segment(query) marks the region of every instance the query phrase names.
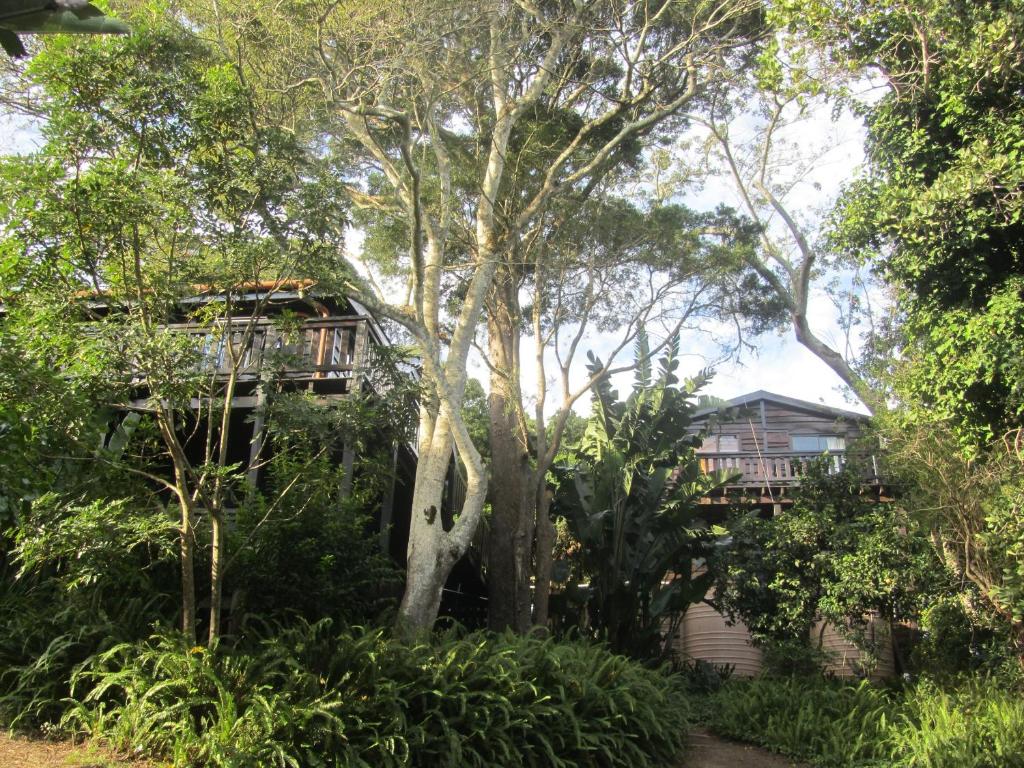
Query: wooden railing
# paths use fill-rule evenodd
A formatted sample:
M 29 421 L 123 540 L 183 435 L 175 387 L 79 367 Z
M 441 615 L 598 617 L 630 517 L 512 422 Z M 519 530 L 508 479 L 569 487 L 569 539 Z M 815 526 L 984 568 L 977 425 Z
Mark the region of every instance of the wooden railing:
M 804 467 L 811 462 L 827 460 L 830 472 L 838 472 L 847 464 L 847 451 L 835 450 L 816 453 L 793 452 L 731 453 L 699 454 L 702 470 L 706 472 L 718 471 L 736 475 L 728 484 L 734 486 L 783 486 L 797 483 Z M 878 474 L 873 457 L 858 457 L 867 459 L 864 480 L 872 480 Z
M 352 379 L 365 369 L 370 360 L 368 319 L 361 317 L 326 317 L 306 320 L 293 329 L 266 319 L 236 322 L 229 328 L 224 326 L 202 327 L 191 324 L 171 324 L 166 329 L 194 337 L 200 351 L 202 368 L 218 376 L 229 376 L 234 360 L 238 360 L 238 379 L 244 381 L 259 378 L 262 372 L 271 370 L 286 379 Z

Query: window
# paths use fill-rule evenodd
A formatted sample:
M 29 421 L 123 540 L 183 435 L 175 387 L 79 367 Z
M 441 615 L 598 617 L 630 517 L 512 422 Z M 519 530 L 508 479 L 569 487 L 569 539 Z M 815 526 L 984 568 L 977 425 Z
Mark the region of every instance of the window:
M 704 453 L 735 453 L 739 451 L 739 442 L 737 436 L 733 435 L 721 435 L 717 436 L 710 436 L 705 439 L 699 450 Z
M 794 435 L 792 438 L 792 447 L 794 451 L 805 453 L 819 453 L 827 451 L 838 451 L 845 450 L 845 438 L 840 436 L 826 435 Z

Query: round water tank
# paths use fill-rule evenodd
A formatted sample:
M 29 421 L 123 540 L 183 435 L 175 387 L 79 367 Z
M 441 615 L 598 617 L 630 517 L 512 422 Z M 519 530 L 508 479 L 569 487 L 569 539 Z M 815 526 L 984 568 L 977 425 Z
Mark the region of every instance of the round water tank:
M 868 677 L 874 681 L 895 676 L 895 663 L 889 627 L 885 621 L 875 615 L 868 618 L 865 631 L 870 641 L 877 649 L 877 661 L 872 668 L 864 653 L 846 638 L 832 625 L 819 621 L 813 626 L 811 638 L 813 646 L 821 648 L 829 657 L 824 670 L 841 678 L 862 677 L 867 666 Z
M 744 624 L 738 621 L 730 626 L 722 615 L 705 602 L 689 606 L 682 622 L 674 646 L 681 659 L 686 661 L 701 660 L 717 665 L 733 664 L 735 676 L 752 677 L 760 673 L 762 666 L 761 651 L 752 645 L 750 633 Z

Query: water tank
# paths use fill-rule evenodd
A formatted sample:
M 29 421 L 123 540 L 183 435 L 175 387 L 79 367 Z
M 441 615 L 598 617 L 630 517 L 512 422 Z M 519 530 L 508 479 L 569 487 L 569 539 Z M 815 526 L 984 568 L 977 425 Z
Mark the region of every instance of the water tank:
M 820 646 L 830 658 L 824 670 L 841 678 L 862 677 L 865 665 L 865 654 L 852 643 L 841 635 L 835 627 L 819 620 L 813 627 L 811 637 L 813 646 Z M 896 671 L 890 631 L 887 622 L 876 616 L 871 616 L 867 618 L 866 634 L 877 649 L 877 664 L 868 671 L 868 677 L 874 681 L 893 677 Z
M 762 666 L 761 651 L 752 645 L 750 633 L 744 624 L 738 621 L 730 626 L 722 615 L 705 602 L 689 606 L 681 625 L 674 646 L 679 658 L 685 661 L 700 659 L 716 665 L 734 665 L 734 675 L 741 677 L 753 677 L 760 673 Z

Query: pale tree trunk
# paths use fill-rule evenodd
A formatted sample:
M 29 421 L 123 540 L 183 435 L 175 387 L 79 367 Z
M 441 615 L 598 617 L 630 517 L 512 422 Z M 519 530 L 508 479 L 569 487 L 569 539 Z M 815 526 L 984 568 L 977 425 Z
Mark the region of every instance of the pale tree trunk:
M 188 489 L 187 470 L 174 433 L 174 417 L 161 412 L 157 417 L 158 425 L 171 452 L 175 481 L 174 487 L 179 503 L 180 514 L 179 527 L 179 551 L 181 574 L 182 600 L 182 631 L 194 646 L 197 638 L 196 627 L 197 614 L 195 580 L 195 516 L 192 499 Z
M 401 628 L 411 632 L 431 627 L 439 610 L 444 583 L 454 561 L 442 546 L 445 535 L 443 528 L 441 510 L 445 478 L 451 454 L 450 445 L 444 445 L 445 441 L 431 441 L 426 447 L 421 449 L 418 461 L 410 524 L 406 585 L 400 608 Z
M 179 529 L 179 550 L 181 573 L 182 603 L 182 631 L 194 646 L 196 639 L 196 622 L 197 616 L 194 565 L 195 540 L 194 521 L 191 505 L 186 496 L 179 498 L 180 511 L 181 515 Z
M 463 372 L 457 397 L 444 385 L 444 395 L 436 421 L 429 413 L 421 414 L 421 425 L 433 423 L 432 433 L 421 440 L 411 515 L 406 586 L 396 623 L 400 632 L 408 637 L 430 630 L 437 616 L 444 585 L 452 567 L 467 551 L 479 520 L 487 490 L 487 481 L 479 454 L 471 442 L 454 402 L 460 403 L 465 380 Z M 452 455 L 453 439 L 467 473 L 466 499 L 452 530 L 446 532 L 443 527 L 441 508 L 445 478 Z M 433 367 L 427 359 L 428 369 Z
M 225 519 L 223 506 L 225 491 L 223 474 L 219 473 L 215 479 L 208 510 L 211 524 L 211 564 L 210 609 L 208 633 L 208 645 L 212 646 L 220 635 L 222 622 L 224 577 L 226 569 Z M 223 404 L 220 419 L 216 465 L 221 471 L 227 467 L 230 432 L 230 421 L 242 352 L 250 342 L 254 321 L 261 311 L 259 304 L 245 327 L 239 349 L 235 349 L 230 306 L 227 317 L 226 348 L 230 362 L 230 371 L 223 395 Z M 211 449 L 207 447 L 207 462 L 211 459 Z M 202 477 L 199 482 L 200 488 L 204 481 Z
M 210 516 L 211 526 L 211 563 L 210 610 L 208 634 L 208 645 L 213 645 L 219 636 L 221 631 L 222 606 L 223 602 L 224 563 L 226 554 L 224 531 L 224 523 L 222 511 L 211 512 Z

